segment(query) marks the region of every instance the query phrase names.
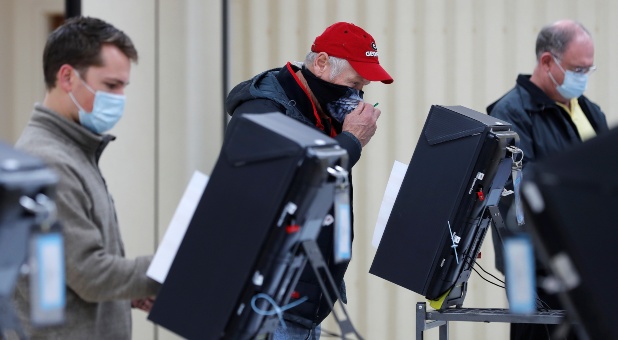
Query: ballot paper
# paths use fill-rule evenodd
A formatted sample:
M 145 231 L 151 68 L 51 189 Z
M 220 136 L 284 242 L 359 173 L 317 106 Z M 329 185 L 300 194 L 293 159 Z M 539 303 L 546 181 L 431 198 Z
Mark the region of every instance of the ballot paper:
M 372 244 L 375 248 L 378 248 L 381 239 L 400 188 L 407 170 L 407 165 L 398 161 L 395 161 L 388 181 L 378 215 L 373 237 Z
M 147 276 L 162 284 L 164 281 L 171 266 L 193 216 L 196 208 L 206 187 L 209 177 L 199 171 L 195 171 L 179 203 L 150 265 L 147 272 Z

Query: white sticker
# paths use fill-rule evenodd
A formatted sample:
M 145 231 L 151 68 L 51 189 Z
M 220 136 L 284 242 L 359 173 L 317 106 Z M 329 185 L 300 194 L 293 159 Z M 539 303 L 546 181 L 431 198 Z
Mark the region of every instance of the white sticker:
M 31 317 L 33 324 L 40 325 L 51 325 L 60 323 L 64 321 L 65 296 L 65 275 L 64 252 L 62 235 L 58 232 L 51 232 L 47 233 L 36 234 L 32 237 L 31 256 L 30 266 L 31 268 L 30 277 L 32 301 L 31 304 Z
M 346 191 L 345 193 L 337 193 L 335 201 L 335 240 L 334 245 L 335 249 L 335 262 L 349 261 L 351 257 L 351 224 L 350 219 L 351 219 L 349 199 Z
M 37 238 L 37 255 L 39 266 L 39 287 L 41 308 L 45 310 L 53 309 L 64 306 L 64 297 L 65 292 L 62 237 L 57 233 L 49 233 L 51 234 L 39 235 Z
M 507 238 L 504 243 L 504 251 L 506 275 L 506 284 L 509 307 L 511 312 L 517 314 L 528 314 L 536 312 L 536 286 L 533 249 L 530 238 L 526 235 Z

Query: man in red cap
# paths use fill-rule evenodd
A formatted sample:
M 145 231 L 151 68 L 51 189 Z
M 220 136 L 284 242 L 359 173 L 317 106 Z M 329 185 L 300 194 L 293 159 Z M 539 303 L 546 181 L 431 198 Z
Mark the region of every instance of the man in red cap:
M 362 149 L 371 139 L 377 128 L 376 121 L 382 112 L 372 104 L 363 101 L 363 87 L 373 81 L 380 81 L 386 84 L 392 83 L 393 79 L 380 65 L 377 47 L 374 38 L 361 28 L 350 23 L 338 22 L 328 27 L 314 42 L 303 63 L 288 63 L 283 67 L 266 71 L 237 85 L 229 94 L 225 103 L 226 112 L 232 116 L 230 124 L 234 124 L 234 118 L 245 113 L 261 113 L 280 112 L 303 123 L 316 128 L 333 138 L 348 152 L 350 181 L 352 184 L 351 169 L 360 158 Z M 280 326 L 274 334 L 274 339 L 319 338 L 320 324 L 334 307 L 325 301 L 318 282 L 310 266 L 306 267 L 296 288 L 300 297 L 308 297 L 306 301 L 284 313 L 287 326 L 285 330 Z M 340 286 L 339 293 L 346 303 L 344 279 L 347 263 L 335 263 L 333 256 L 333 226 L 331 222 L 324 225 L 317 241 L 323 256 L 335 281 Z M 352 188 L 350 188 L 350 202 L 352 199 Z

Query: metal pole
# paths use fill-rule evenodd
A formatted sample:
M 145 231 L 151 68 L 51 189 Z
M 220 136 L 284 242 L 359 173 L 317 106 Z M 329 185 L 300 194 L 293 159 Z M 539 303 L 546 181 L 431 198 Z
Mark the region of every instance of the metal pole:
M 228 44 L 229 36 L 229 8 L 227 0 L 222 0 L 222 101 L 223 107 L 229 90 L 229 86 L 228 82 L 229 78 L 229 42 Z M 224 140 L 225 133 L 227 126 L 228 120 L 228 116 L 223 108 L 222 113 L 222 120 L 223 138 Z
M 73 17 L 81 16 L 81 0 L 65 0 L 65 19 L 67 19 Z

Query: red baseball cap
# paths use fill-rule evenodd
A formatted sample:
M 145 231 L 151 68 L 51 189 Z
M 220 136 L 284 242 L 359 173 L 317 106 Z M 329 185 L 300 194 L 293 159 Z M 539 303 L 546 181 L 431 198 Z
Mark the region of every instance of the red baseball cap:
M 380 81 L 386 84 L 392 83 L 393 79 L 379 64 L 377 48 L 373 37 L 361 28 L 353 24 L 344 22 L 337 22 L 327 28 L 320 36 L 316 37 L 311 49 L 312 52 L 324 52 L 331 56 L 346 59 L 357 73 L 364 78 L 371 81 Z

